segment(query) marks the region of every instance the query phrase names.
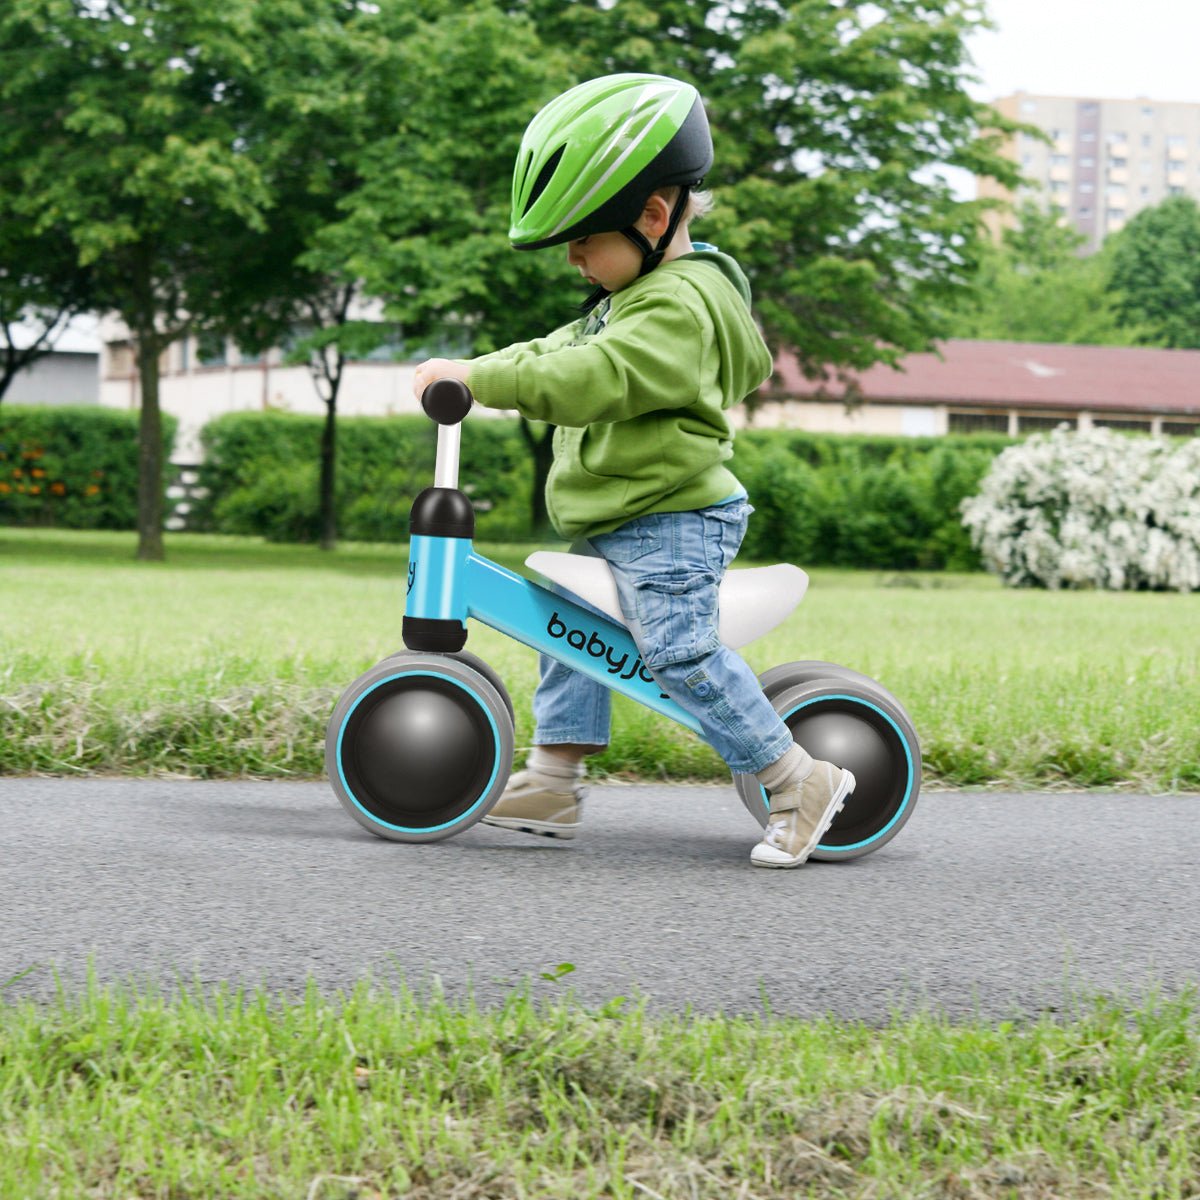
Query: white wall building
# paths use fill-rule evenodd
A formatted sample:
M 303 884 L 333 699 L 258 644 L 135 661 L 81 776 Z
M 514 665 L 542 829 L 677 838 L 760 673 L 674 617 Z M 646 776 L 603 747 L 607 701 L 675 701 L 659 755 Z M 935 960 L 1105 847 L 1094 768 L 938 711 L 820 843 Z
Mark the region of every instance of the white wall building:
M 323 415 L 326 410 L 307 366 L 284 366 L 282 352 L 274 349 L 259 357 L 244 356 L 231 341 L 215 343 L 189 335 L 170 346 L 160 359 L 160 408 L 180 421 L 171 461 L 178 463 L 198 463 L 203 457 L 198 433 L 205 423 L 228 412 L 272 409 L 290 412 Z M 411 392 L 415 364 L 380 358 L 347 363 L 338 399 L 339 416 L 407 414 L 421 411 Z M 109 407 L 137 409 L 140 405 L 140 389 L 132 347 L 126 329 L 110 319 L 102 325 L 104 343 L 100 374 L 100 403 Z
M 16 375 L 4 395 L 4 402 L 15 405 L 89 405 L 98 403 L 100 390 L 100 364 L 102 344 L 96 317 L 81 316 L 72 320 L 56 339 L 51 353 L 36 360 Z M 25 350 L 35 342 L 42 330 L 27 323 L 18 323 L 11 330 L 14 346 Z

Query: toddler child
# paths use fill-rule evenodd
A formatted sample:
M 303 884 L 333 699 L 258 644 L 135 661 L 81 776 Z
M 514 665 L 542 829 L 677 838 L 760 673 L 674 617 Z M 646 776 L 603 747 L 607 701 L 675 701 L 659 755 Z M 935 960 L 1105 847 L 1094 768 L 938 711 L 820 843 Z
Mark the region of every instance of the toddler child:
M 579 84 L 542 108 L 526 130 L 515 164 L 510 239 L 517 250 L 566 244 L 568 260 L 593 287 L 582 318 L 547 335 L 467 362 L 433 359 L 419 366 L 413 386 L 418 397 L 433 379 L 452 377 L 466 382 L 478 403 L 554 424 L 554 458 L 546 486 L 547 514 L 574 551 L 602 555 L 612 570 L 625 620 L 648 670 L 664 692 L 697 718 L 706 738 L 734 772 L 755 774 L 769 794 L 770 814 L 764 837 L 750 852 L 753 865 L 789 868 L 805 863 L 856 784 L 851 772 L 811 758 L 768 702 L 751 668 L 717 634 L 717 589 L 744 536 L 751 505 L 728 464 L 734 433 L 727 413 L 771 375 L 771 358 L 751 315 L 749 283 L 734 259 L 690 238 L 689 221 L 707 211 L 708 196 L 695 191 L 713 163 L 711 136 L 700 97 L 692 86 L 658 75 L 616 74 Z M 544 655 L 534 702 L 534 747 L 484 821 L 491 825 L 561 838 L 573 837 L 580 821 L 584 756 L 603 750 L 609 739 L 610 691 Z

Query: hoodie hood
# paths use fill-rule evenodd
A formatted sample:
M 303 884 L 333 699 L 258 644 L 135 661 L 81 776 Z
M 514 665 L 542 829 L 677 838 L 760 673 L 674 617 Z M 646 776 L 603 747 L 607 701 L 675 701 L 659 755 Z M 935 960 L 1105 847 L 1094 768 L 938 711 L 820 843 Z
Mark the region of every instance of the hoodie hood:
M 693 251 L 661 265 L 652 274 L 673 274 L 683 276 L 698 292 L 711 317 L 720 363 L 719 383 L 722 396 L 722 407 L 729 408 L 753 394 L 772 373 L 774 362 L 751 313 L 751 289 L 745 273 L 732 257 L 705 243 L 693 243 Z

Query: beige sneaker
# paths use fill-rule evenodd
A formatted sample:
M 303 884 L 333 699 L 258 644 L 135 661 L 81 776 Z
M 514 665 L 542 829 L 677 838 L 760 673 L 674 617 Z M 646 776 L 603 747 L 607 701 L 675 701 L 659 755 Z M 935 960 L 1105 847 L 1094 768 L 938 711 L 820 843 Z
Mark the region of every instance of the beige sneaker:
M 512 775 L 501 797 L 481 820 L 484 824 L 544 836 L 565 839 L 573 839 L 580 822 L 579 817 L 583 795 L 583 789 L 564 781 L 570 790 L 560 791 L 547 788 L 545 778 L 526 769 Z
M 751 864 L 765 867 L 788 868 L 800 865 L 809 857 L 855 787 L 855 779 L 851 772 L 817 759 L 809 776 L 800 785 L 771 795 L 771 811 L 762 841 L 752 849 Z

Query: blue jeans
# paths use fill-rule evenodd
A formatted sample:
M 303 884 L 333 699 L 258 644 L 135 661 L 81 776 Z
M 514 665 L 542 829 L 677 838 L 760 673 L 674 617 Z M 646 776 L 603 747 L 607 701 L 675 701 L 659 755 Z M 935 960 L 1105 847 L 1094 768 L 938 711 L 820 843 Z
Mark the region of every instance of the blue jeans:
M 700 510 L 655 514 L 635 519 L 606 534 L 598 535 L 572 549 L 605 557 L 615 577 L 622 612 L 645 665 L 662 690 L 699 721 L 704 737 L 735 773 L 756 773 L 780 758 L 793 744 L 792 734 L 765 697 L 753 671 L 738 654 L 720 643 L 717 630 L 719 583 L 741 544 L 752 508 L 744 499 Z M 541 654 L 541 678 L 534 696 L 535 744 L 607 745 L 610 735 L 611 694 L 608 688 Z

